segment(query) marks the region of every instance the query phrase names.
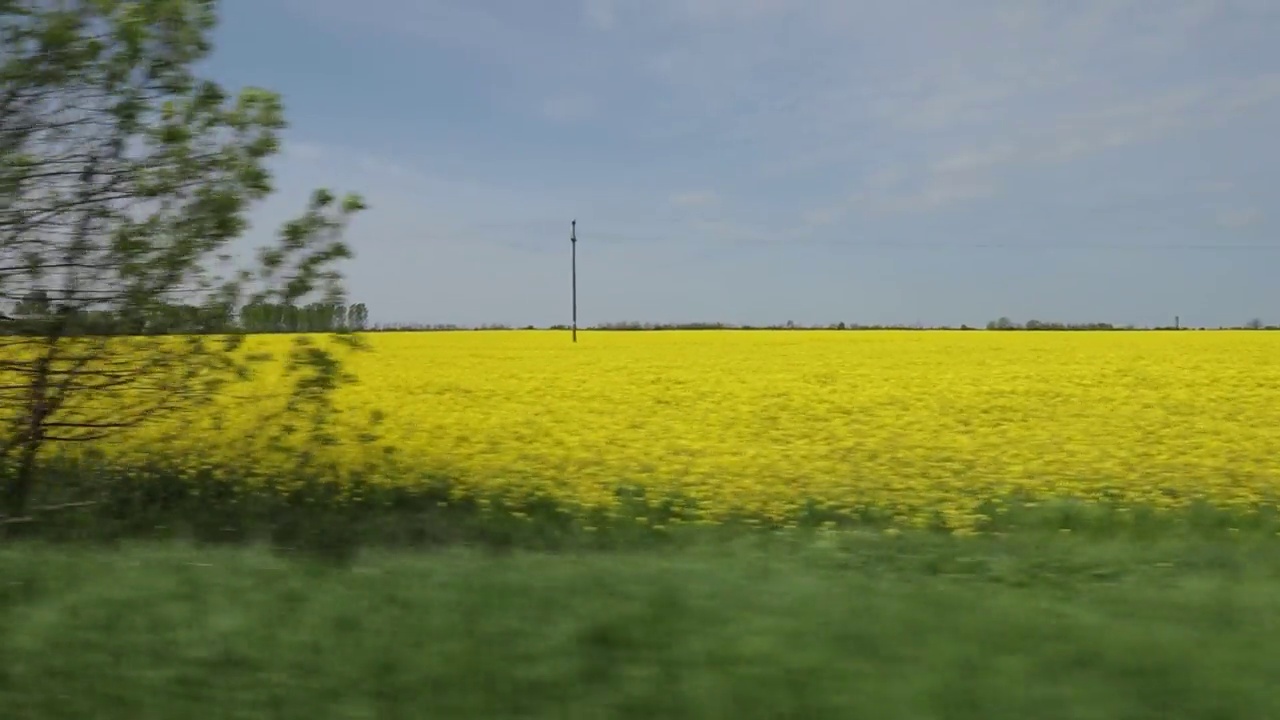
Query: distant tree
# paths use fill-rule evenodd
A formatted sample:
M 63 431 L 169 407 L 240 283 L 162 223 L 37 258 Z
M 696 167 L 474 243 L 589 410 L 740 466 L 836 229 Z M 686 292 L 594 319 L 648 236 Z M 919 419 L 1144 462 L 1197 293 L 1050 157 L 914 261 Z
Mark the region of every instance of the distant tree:
M 300 307 L 285 303 L 267 303 L 259 302 L 241 308 L 239 315 L 239 327 L 245 332 L 258 333 L 304 332 L 309 333 L 337 332 L 351 329 L 349 320 L 350 310 L 343 303 L 325 302 L 313 302 Z
M 215 83 L 197 77 L 193 69 L 210 53 L 216 3 L 210 0 L 0 0 L 0 300 L 18 300 L 24 314 L 16 331 L 0 336 L 0 500 L 9 516 L 23 514 L 36 478 L 36 462 L 46 444 L 94 439 L 206 402 L 263 356 L 237 355 L 238 336 L 92 335 L 101 330 L 141 332 L 214 324 L 237 306 L 273 303 L 288 305 L 314 294 L 339 303 L 344 290 L 335 264 L 352 255 L 340 236 L 349 218 L 363 208 L 360 198 L 316 191 L 301 217 L 285 224 L 275 245 L 262 249 L 255 266 L 235 269 L 226 250 L 245 228 L 248 206 L 272 190 L 266 160 L 278 151 L 284 120 L 279 96 L 265 90 L 248 88 L 233 98 Z M 287 366 L 294 374 L 292 407 L 314 418 L 342 374 L 329 352 L 303 338 L 290 349 Z
M 1008 317 L 1002 317 L 987 324 L 987 330 L 1008 330 L 1017 329 L 1018 325 Z
M 42 289 L 34 289 L 25 293 L 20 301 L 16 303 L 14 313 L 21 317 L 39 317 L 49 315 L 51 308 L 51 303 L 47 292 Z
M 1253 318 L 1246 323 L 1245 326 L 1246 329 L 1256 330 L 1260 330 L 1264 328 L 1265 324 L 1263 320 L 1259 318 Z
M 347 326 L 350 330 L 357 331 L 367 330 L 368 326 L 368 309 L 364 303 L 356 303 L 348 308 L 347 322 Z

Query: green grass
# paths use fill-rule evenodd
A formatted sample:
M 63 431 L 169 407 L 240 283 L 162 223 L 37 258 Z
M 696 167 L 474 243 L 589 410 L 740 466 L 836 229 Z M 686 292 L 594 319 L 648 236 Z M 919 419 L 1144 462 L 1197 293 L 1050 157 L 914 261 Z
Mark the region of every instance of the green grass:
M 836 512 L 814 505 L 798 509 L 792 517 L 768 519 L 749 515 L 723 519 L 712 528 L 700 521 L 688 498 L 648 497 L 639 487 L 619 487 L 616 507 L 611 512 L 560 504 L 546 497 L 483 497 L 460 494 L 449 478 L 425 477 L 390 488 L 352 479 L 343 482 L 286 475 L 263 482 L 209 468 L 195 475 L 158 465 L 123 472 L 92 460 L 74 461 L 63 458 L 43 469 L 27 518 L 11 523 L 0 517 L 0 538 L 86 543 L 146 540 L 171 540 L 226 544 L 263 543 L 338 559 L 364 548 L 413 549 L 465 546 L 550 551 L 581 550 L 627 550 L 685 544 L 688 538 L 731 537 L 796 527 L 808 530 L 829 527 L 864 531 L 884 529 L 895 523 L 891 508 L 863 508 L 855 512 Z M 1204 498 L 1178 498 L 1179 507 L 1160 508 L 1065 497 L 1010 497 L 989 499 L 974 508 L 987 518 L 975 528 L 982 534 L 1036 536 L 1065 530 L 1095 538 L 1143 540 L 1174 536 L 1217 540 L 1234 535 L 1275 537 L 1280 535 L 1279 497 L 1251 507 L 1222 507 Z M 940 516 L 930 529 L 945 531 Z
M 1280 717 L 1280 544 L 1260 533 L 1208 540 L 1173 535 L 1146 541 L 1046 533 L 968 540 L 927 534 L 903 536 L 798 534 L 607 552 L 366 551 L 347 567 L 289 558 L 260 547 L 198 547 L 170 542 L 101 547 L 14 542 L 0 548 L 0 712 L 6 719 L 159 718 L 758 718 L 1207 719 Z

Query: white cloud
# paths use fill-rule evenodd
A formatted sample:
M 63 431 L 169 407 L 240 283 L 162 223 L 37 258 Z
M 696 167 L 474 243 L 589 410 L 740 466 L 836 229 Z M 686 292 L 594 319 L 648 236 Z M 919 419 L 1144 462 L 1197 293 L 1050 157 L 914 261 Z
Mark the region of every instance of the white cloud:
M 595 113 L 596 107 L 594 100 L 585 94 L 577 93 L 567 93 L 553 96 L 544 100 L 540 109 L 542 116 L 555 122 L 564 123 L 576 122 L 589 118 Z
M 666 5 L 667 11 L 677 18 L 698 23 L 717 24 L 760 20 L 784 14 L 798 12 L 806 3 L 795 0 L 667 0 L 655 4 Z
M 939 174 L 929 178 L 915 187 L 894 190 L 864 189 L 853 194 L 844 210 L 858 210 L 863 212 L 882 213 L 924 212 L 942 208 L 955 203 L 989 197 L 995 194 L 995 185 L 975 176 Z
M 717 124 L 729 124 L 736 139 L 785 148 L 787 156 L 768 159 L 761 166 L 802 172 L 853 159 L 850 136 L 871 125 L 910 134 L 971 132 L 975 139 L 987 134 L 1048 132 L 1056 115 L 1131 98 L 1124 81 L 1181 49 L 1218 17 L 1218 3 L 1204 0 L 1169 0 L 1158 13 L 1130 0 L 1084 0 L 1066 5 L 1044 1 L 854 3 L 792 0 L 683 0 L 666 3 L 687 25 L 682 40 L 662 43 L 642 62 L 647 71 L 679 97 L 683 113 L 679 123 L 689 134 Z M 1063 141 L 1058 151 L 1069 155 L 1093 143 L 1086 138 Z M 1117 131 L 1108 144 L 1121 145 L 1126 139 Z M 1142 44 L 1126 42 L 1132 32 L 1144 39 Z
M 1017 156 L 1020 148 L 1014 143 L 1007 141 L 1000 141 L 986 148 L 966 148 L 944 156 L 933 164 L 932 169 L 934 173 L 941 174 L 982 171 L 1009 161 Z
M 324 155 L 324 150 L 323 146 L 313 143 L 294 141 L 283 144 L 282 154 L 285 158 L 293 160 L 306 161 L 310 161 L 320 159 Z
M 1217 215 L 1217 224 L 1221 227 L 1228 229 L 1237 230 L 1253 227 L 1261 224 L 1265 216 L 1261 211 L 1255 208 L 1234 208 L 1220 211 Z
M 965 147 L 941 154 L 936 160 L 911 168 L 897 167 L 867 176 L 843 206 L 810 210 L 804 221 L 828 224 L 854 210 L 885 212 L 920 212 L 996 195 L 1001 184 L 995 175 L 1004 168 L 1062 164 L 1129 145 L 1158 142 L 1184 132 L 1225 121 L 1280 98 L 1280 84 L 1275 75 L 1268 74 L 1224 84 L 1199 84 L 1066 116 L 980 146 Z M 1225 227 L 1242 228 L 1261 221 L 1261 217 L 1232 214 L 1218 220 Z
M 589 24 L 598 30 L 611 30 L 617 25 L 617 8 L 614 0 L 583 0 L 583 9 L 584 15 Z
M 677 207 L 688 208 L 703 207 L 715 204 L 720 200 L 718 194 L 712 191 L 704 190 L 680 193 L 672 196 L 671 203 Z
M 478 3 L 449 0 L 371 0 L 358 6 L 341 0 L 282 0 L 299 13 L 315 17 L 348 31 L 359 30 L 410 37 L 454 48 L 473 49 L 480 47 L 491 49 L 517 46 L 520 39 L 515 29 Z

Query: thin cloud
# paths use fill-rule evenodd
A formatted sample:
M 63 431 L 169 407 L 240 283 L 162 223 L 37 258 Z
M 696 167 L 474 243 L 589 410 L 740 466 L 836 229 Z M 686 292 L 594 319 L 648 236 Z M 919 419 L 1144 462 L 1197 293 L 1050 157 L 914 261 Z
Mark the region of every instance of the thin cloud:
M 583 0 L 583 12 L 586 19 L 591 26 L 600 30 L 612 30 L 617 24 L 617 8 L 614 0 Z
M 704 207 L 716 204 L 720 198 L 716 192 L 705 190 L 699 191 L 692 191 L 676 194 L 671 199 L 671 203 L 676 206 L 682 208 L 693 208 Z
M 570 123 L 588 119 L 594 115 L 596 108 L 594 100 L 585 94 L 569 93 L 555 96 L 545 99 L 540 108 L 542 116 L 557 123 Z
M 1233 230 L 1240 230 L 1259 226 L 1266 216 L 1259 210 L 1255 208 L 1237 208 L 1220 211 L 1217 215 L 1217 223 L 1220 227 Z

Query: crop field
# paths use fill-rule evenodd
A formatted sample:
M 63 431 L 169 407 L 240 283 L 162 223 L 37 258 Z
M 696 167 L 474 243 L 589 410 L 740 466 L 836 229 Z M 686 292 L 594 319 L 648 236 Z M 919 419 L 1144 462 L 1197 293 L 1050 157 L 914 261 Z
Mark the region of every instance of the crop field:
M 446 479 L 457 495 L 516 501 L 542 497 L 572 511 L 621 508 L 620 496 L 678 505 L 685 521 L 749 517 L 784 525 L 801 517 L 875 515 L 899 525 L 938 524 L 961 530 L 979 527 L 1012 498 L 1025 503 L 1067 497 L 1116 507 L 1175 508 L 1199 501 L 1244 512 L 1273 506 L 1280 488 L 1280 334 L 1253 332 L 854 332 L 792 331 L 582 332 L 577 346 L 558 331 L 369 334 L 370 350 L 346 357 L 358 380 L 337 394 L 336 444 L 280 450 L 265 443 L 274 376 L 268 371 L 213 412 L 134 430 L 100 448 L 124 466 L 160 460 L 191 469 L 234 467 L 245 477 L 271 478 L 303 450 L 338 474 L 408 488 Z M 287 337 L 258 336 L 254 343 L 283 346 Z

